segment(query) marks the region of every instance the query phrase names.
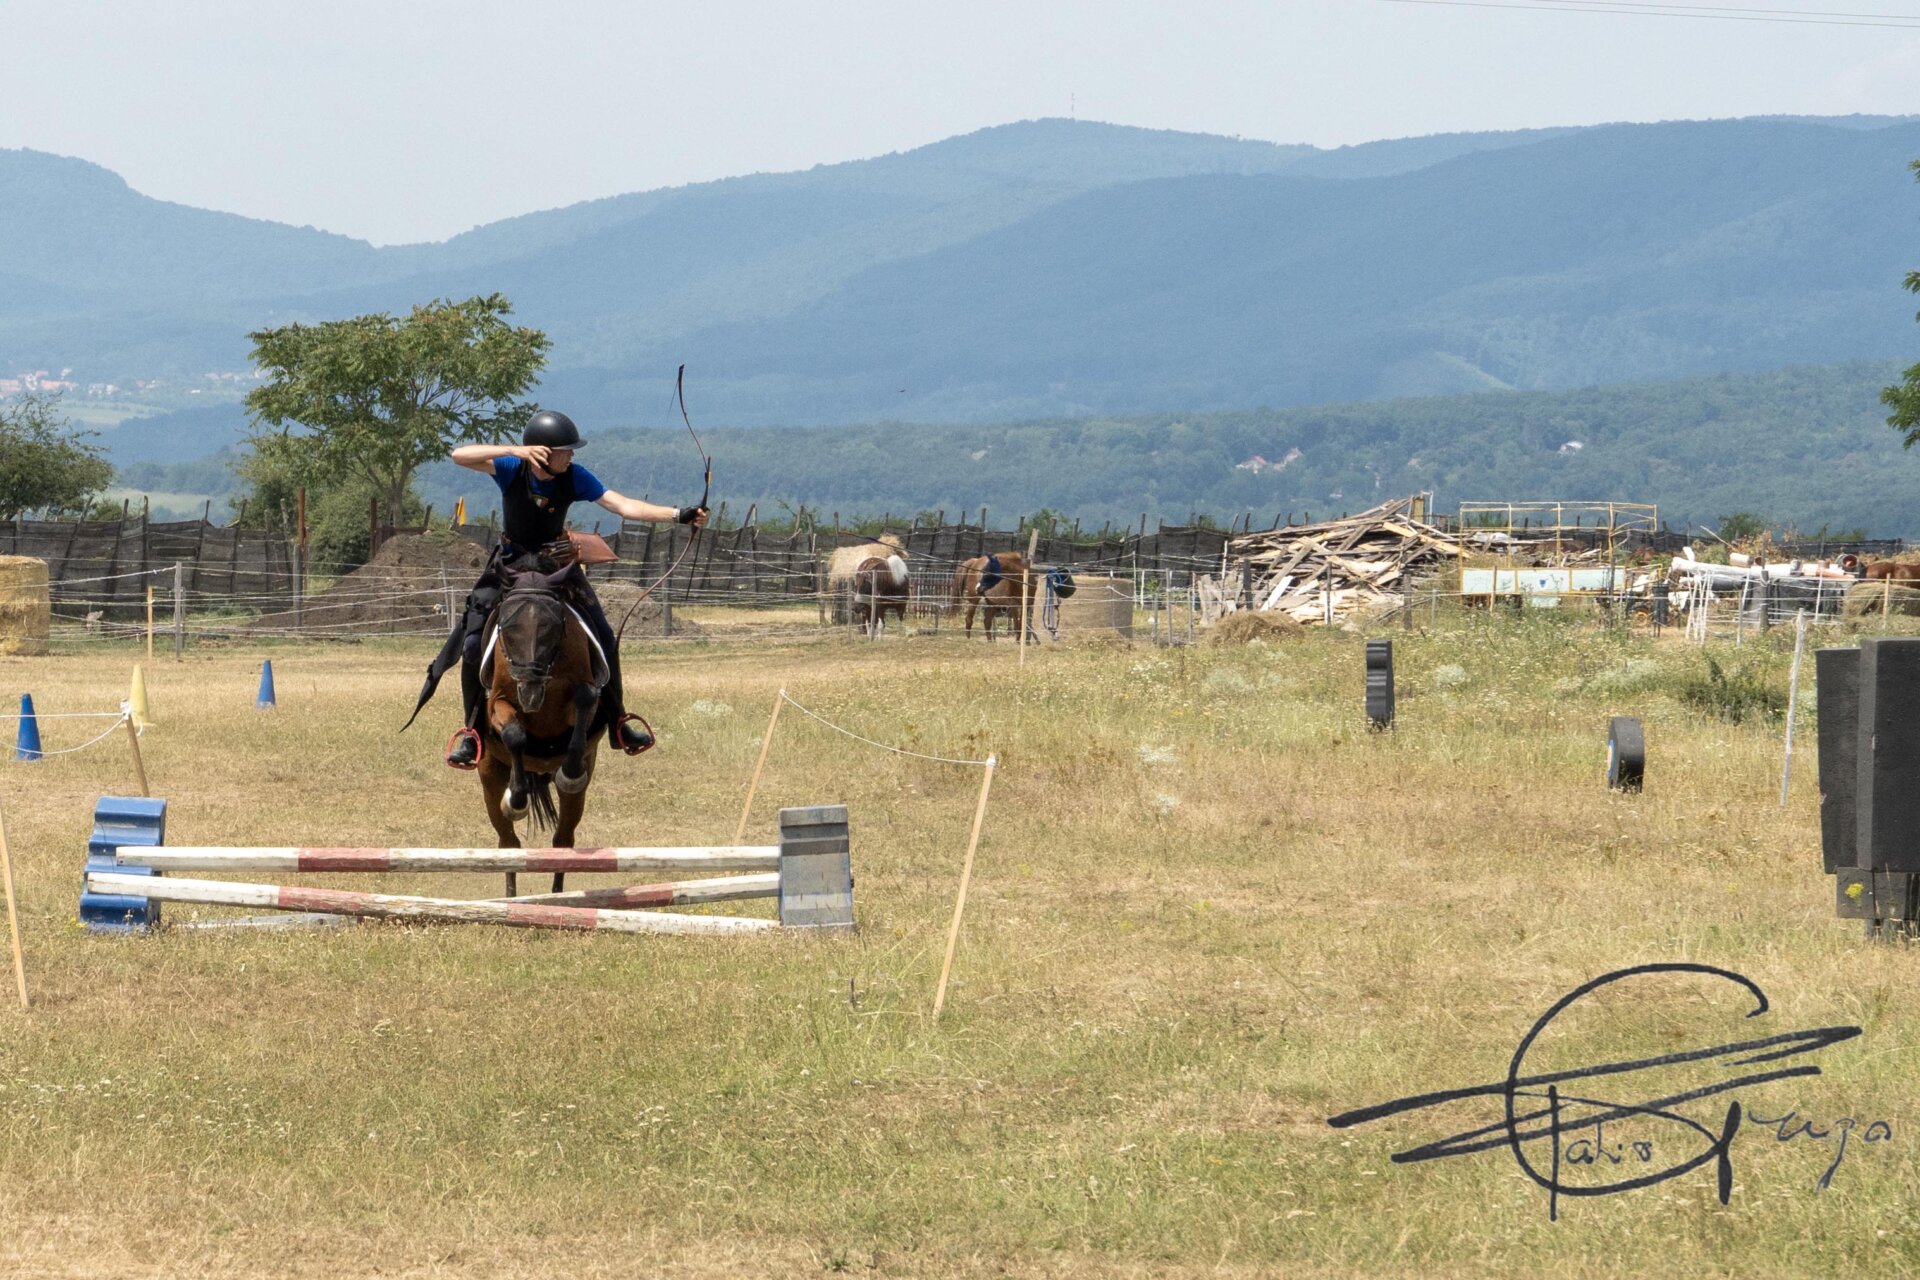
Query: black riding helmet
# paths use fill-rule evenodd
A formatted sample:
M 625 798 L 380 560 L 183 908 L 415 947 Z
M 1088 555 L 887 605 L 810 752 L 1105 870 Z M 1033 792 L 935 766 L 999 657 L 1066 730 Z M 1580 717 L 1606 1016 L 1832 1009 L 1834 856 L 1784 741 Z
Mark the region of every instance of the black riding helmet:
M 563 413 L 551 410 L 540 410 L 530 419 L 523 435 L 523 445 L 579 450 L 584 444 L 573 421 Z

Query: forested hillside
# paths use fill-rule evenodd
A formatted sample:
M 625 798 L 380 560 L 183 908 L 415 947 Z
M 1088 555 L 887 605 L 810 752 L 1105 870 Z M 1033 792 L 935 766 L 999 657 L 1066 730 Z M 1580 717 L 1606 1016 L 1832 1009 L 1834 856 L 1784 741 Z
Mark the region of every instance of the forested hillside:
M 1655 502 L 1670 523 L 1711 522 L 1732 511 L 1750 511 L 1803 529 L 1863 527 L 1877 536 L 1920 535 L 1920 455 L 1903 450 L 1876 396 L 1898 374 L 1899 362 L 1855 362 L 1834 366 L 1561 392 L 1497 393 L 1278 410 L 967 426 L 879 425 L 825 428 L 702 428 L 714 456 L 715 496 L 736 517 L 752 502 L 771 517 L 802 504 L 846 516 L 945 510 L 951 520 L 984 504 L 1005 515 L 1049 509 L 1092 522 L 1187 518 L 1195 510 L 1225 522 L 1252 510 L 1258 523 L 1359 509 L 1391 496 L 1428 489 L 1444 510 L 1463 500 L 1555 498 Z M 677 425 L 637 430 L 596 429 L 580 460 L 621 491 L 677 504 L 699 496 L 701 463 L 684 430 Z M 127 482 L 161 491 L 229 493 L 233 483 L 225 461 L 129 468 Z M 445 465 L 427 472 L 424 495 L 444 513 L 464 493 L 476 515 L 497 505 L 490 484 Z

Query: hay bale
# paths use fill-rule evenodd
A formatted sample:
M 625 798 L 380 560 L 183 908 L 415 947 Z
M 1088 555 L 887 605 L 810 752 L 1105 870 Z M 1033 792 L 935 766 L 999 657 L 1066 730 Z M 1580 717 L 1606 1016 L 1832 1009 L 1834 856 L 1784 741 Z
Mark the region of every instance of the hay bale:
M 50 580 L 47 562 L 32 557 L 0 555 L 0 655 L 34 656 L 47 653 L 51 628 Z
M 853 546 L 840 547 L 832 551 L 827 561 L 827 589 L 832 621 L 839 624 L 847 621 L 847 600 L 853 575 L 861 563 L 870 558 L 884 559 L 896 555 L 907 560 L 907 553 L 898 535 L 886 534 L 874 541 Z
M 1892 584 L 1882 581 L 1856 582 L 1849 587 L 1842 608 L 1843 617 L 1858 617 L 1876 615 L 1884 612 L 1897 616 L 1920 616 L 1920 587 Z
M 1304 625 L 1283 613 L 1272 611 L 1237 610 L 1224 616 L 1204 629 L 1201 639 L 1210 646 L 1243 645 L 1257 639 L 1269 642 L 1297 638 L 1305 635 L 1306 629 Z
M 1132 579 L 1124 577 L 1098 577 L 1074 575 L 1074 595 L 1057 601 L 1059 639 L 1063 641 L 1080 641 L 1100 636 L 1128 638 L 1132 635 L 1134 603 Z
M 890 534 L 868 543 L 837 548 L 830 555 L 827 565 L 828 589 L 836 590 L 850 579 L 861 563 L 869 558 L 885 559 L 895 554 L 906 560 L 907 554 L 899 538 Z

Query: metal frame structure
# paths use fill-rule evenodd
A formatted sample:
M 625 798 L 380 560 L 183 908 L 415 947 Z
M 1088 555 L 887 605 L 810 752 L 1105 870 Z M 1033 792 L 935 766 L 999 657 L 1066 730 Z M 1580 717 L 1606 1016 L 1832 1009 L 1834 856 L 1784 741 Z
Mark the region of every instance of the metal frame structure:
M 1659 530 L 1657 505 L 1608 501 L 1547 500 L 1515 502 L 1461 502 L 1458 533 L 1463 543 L 1461 594 L 1470 599 L 1484 596 L 1490 605 L 1501 596 L 1525 596 L 1543 601 L 1564 596 L 1603 596 L 1624 591 L 1620 562 L 1627 544 L 1635 535 L 1648 536 Z M 1572 567 L 1569 557 L 1590 545 L 1597 533 L 1606 550 L 1606 567 Z M 1523 549 L 1531 563 L 1520 562 Z

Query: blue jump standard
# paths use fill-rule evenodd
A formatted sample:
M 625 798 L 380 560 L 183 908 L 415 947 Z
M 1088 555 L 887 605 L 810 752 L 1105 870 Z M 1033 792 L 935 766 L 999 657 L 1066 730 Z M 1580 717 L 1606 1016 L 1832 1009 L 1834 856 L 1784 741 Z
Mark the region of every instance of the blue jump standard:
M 256 701 L 256 709 L 269 710 L 277 708 L 271 660 L 264 660 L 260 683 Z
M 104 796 L 97 801 L 79 902 L 79 920 L 90 932 L 123 932 L 144 931 L 159 923 L 161 903 L 141 896 L 91 893 L 85 889 L 85 873 L 94 872 L 158 876 L 154 869 L 116 865 L 115 848 L 125 846 L 161 846 L 165 838 L 166 799 Z

